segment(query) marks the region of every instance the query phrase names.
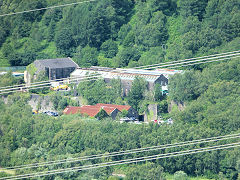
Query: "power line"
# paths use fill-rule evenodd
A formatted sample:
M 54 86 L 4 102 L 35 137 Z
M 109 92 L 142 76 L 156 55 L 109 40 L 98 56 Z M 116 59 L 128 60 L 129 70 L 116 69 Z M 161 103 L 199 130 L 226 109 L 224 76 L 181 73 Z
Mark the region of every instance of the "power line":
M 236 58 L 236 56 L 239 57 L 240 55 L 240 53 L 237 53 L 233 54 L 221 56 L 213 57 L 203 59 L 190 61 L 182 62 L 176 62 L 176 64 L 174 60 L 174 63 L 171 64 L 161 65 L 151 67 L 143 68 L 144 69 L 150 69 L 148 70 L 158 68 L 163 68 L 163 67 L 165 68 L 169 66 L 171 67 L 177 65 L 186 64 L 191 63 L 189 64 L 197 62 L 210 60 L 212 59 L 216 59 L 229 57 L 230 58 L 235 56 Z
M 193 65 L 206 63 L 215 62 L 226 60 L 228 60 L 240 57 L 240 53 L 232 54 L 229 55 L 230 51 L 228 54 L 228 55 L 216 57 L 204 59 L 192 61 L 185 62 L 179 63 L 175 63 L 167 65 L 157 66 L 149 68 L 145 68 L 148 69 L 152 69 L 165 67 L 169 68 L 173 68 L 182 67 L 191 66 Z M 26 86 L 20 87 L 17 85 L 18 87 L 6 89 L 0 89 L 0 95 L 7 94 L 13 92 L 21 91 L 23 89 L 29 89 L 33 87 L 37 87 L 33 89 L 36 89 L 40 88 L 37 86 L 50 85 L 50 83 L 42 84 L 38 84 L 41 82 L 37 83 L 35 83 L 39 85 Z M 207 60 L 212 59 L 217 59 L 215 58 L 219 58 L 221 59 L 207 61 Z M 68 80 L 69 83 L 75 80 L 71 79 L 70 77 L 70 80 Z M 81 77 L 76 77 L 76 79 L 79 78 L 83 78 Z M 50 81 L 46 81 L 44 82 L 48 82 Z M 101 75 L 98 76 L 101 77 Z M 229 58 L 224 58 L 227 57 Z M 205 62 L 200 62 L 203 61 Z M 175 66 L 178 65 L 180 66 Z M 65 79 L 64 77 L 63 79 Z M 94 80 L 93 78 L 92 80 Z M 3 92 L 4 91 L 6 92 Z
M 60 82 L 67 81 L 78 77 L 69 77 L 67 78 L 63 78 L 51 80 L 43 81 L 34 82 L 29 84 L 30 85 L 45 83 L 56 82 Z M 28 84 L 24 83 L 22 84 L 15 85 L 11 86 L 8 86 L 0 87 L 0 92 L 1 90 L 1 89 L 8 88 L 18 87 L 23 86 L 28 86 Z M 85 77 L 89 77 L 99 75 L 101 74 L 97 73 L 95 74 L 93 74 L 80 77 L 79 78 Z
M 225 59 L 214 60 L 202 62 L 189 64 L 185 65 L 183 65 L 171 67 L 169 68 L 175 68 L 182 67 L 191 66 L 195 65 L 208 63 L 215 62 L 223 61 L 227 60 L 236 59 L 234 58 L 239 58 L 240 56 L 235 56 L 237 57 L 223 58 Z
M 21 90 L 37 89 L 44 87 L 42 86 L 46 87 L 50 87 L 51 83 L 49 83 L 51 82 L 47 83 L 32 85 L 28 86 L 28 85 L 17 87 L 6 89 L 4 89 L 0 90 L 0 95 L 6 94 L 14 92 L 23 91 Z M 70 83 L 74 81 L 86 82 L 85 81 L 85 80 L 88 81 L 95 80 L 101 77 L 100 75 L 94 75 L 96 76 L 91 75 L 90 76 L 78 77 L 73 78 L 66 80 L 69 84 Z M 62 81 L 56 81 L 59 82 L 64 82 L 64 80 Z
M 20 14 L 32 12 L 45 10 L 50 9 L 59 8 L 69 6 L 80 4 L 85 3 L 97 1 L 98 0 L 87 0 L 89 1 L 84 1 L 78 2 L 67 4 L 58 5 L 49 7 L 41 8 L 37 9 L 27 10 L 19 12 L 9 13 L 5 14 L 1 14 L 0 17 L 2 17 L 7 16 Z
M 130 159 L 115 161 L 102 163 L 90 165 L 80 166 L 76 167 L 66 168 L 48 171 L 44 171 L 35 173 L 12 176 L 1 178 L 0 179 L 0 180 L 5 179 L 20 179 L 38 177 L 64 173 L 90 169 L 106 167 L 120 165 L 125 164 L 129 164 L 139 162 L 154 160 L 159 159 L 174 157 L 199 153 L 219 150 L 232 148 L 239 147 L 240 145 L 240 141 L 236 143 L 226 144 L 222 145 L 205 147 L 205 148 L 192 149 L 183 151 L 179 151 L 168 153 L 155 155 L 149 156 L 141 157 Z
M 142 66 L 137 67 L 134 69 L 139 69 L 140 67 L 140 69 L 149 67 L 161 65 L 168 64 L 176 62 L 176 63 L 181 62 L 187 61 L 200 59 L 212 57 L 216 56 L 225 55 L 229 54 L 236 53 L 240 52 L 240 51 L 231 51 L 233 52 L 228 52 L 224 53 L 216 54 L 206 56 L 193 58 L 181 60 L 167 62 L 154 64 Z
M 144 66 L 136 67 L 136 69 L 141 67 L 142 68 L 146 68 L 150 66 L 155 66 L 163 64 L 163 65 L 166 64 L 177 63 L 190 60 L 199 59 L 210 57 L 222 55 L 228 54 L 232 54 L 238 52 L 240 52 L 240 51 L 235 51 L 231 52 L 228 52 L 219 54 L 215 54 L 207 56 L 200 57 L 196 58 L 186 59 L 185 60 L 173 61 L 162 63 L 157 64 L 149 65 Z M 46 81 L 42 81 L 31 83 L 31 85 L 36 84 L 42 83 L 47 82 L 45 83 L 59 81 L 68 80 L 72 78 L 70 77 L 68 78 L 64 78 L 52 80 Z M 9 88 L 22 86 L 26 86 L 28 84 L 22 84 L 18 85 L 10 86 L 0 87 L 0 92 L 1 90 L 1 89 L 5 88 Z M 99 74 L 94 74 L 97 75 Z
M 0 90 L 0 93 L 2 90 L 2 94 L 1 92 L 0 95 L 16 92 L 18 92 L 22 90 L 23 89 L 38 89 L 42 87 L 44 85 L 48 85 L 49 88 L 50 84 L 51 83 L 46 83 L 44 84 L 40 84 L 31 86 L 15 87 L 17 88 L 4 89 Z M 209 61 L 208 61 L 197 63 L 192 62 L 192 63 L 180 66 L 177 66 L 178 67 L 183 67 L 183 66 L 185 67 L 194 65 L 199 64 L 214 62 L 222 61 L 224 60 L 228 60 L 240 57 L 240 56 L 238 56 L 229 58 L 215 60 Z M 82 78 L 81 77 L 77 77 L 73 80 L 74 79 L 69 80 L 69 83 L 73 81 L 77 81 L 78 78 Z M 92 80 L 96 80 L 98 78 L 102 77 L 100 74 L 99 76 L 95 78 L 96 77 L 92 77 L 91 81 Z M 172 67 L 170 66 L 167 68 L 175 68 L 176 66 L 172 65 Z M 179 64 L 183 64 L 181 63 L 176 63 Z M 160 67 L 156 67 L 154 68 L 158 68 Z M 38 86 L 35 88 L 33 87 Z M 151 69 L 153 69 L 152 67 Z M 41 87 L 38 87 L 39 86 Z
M 139 153 L 149 151 L 153 151 L 162 149 L 166 149 L 171 148 L 180 147 L 202 143 L 207 143 L 212 142 L 238 138 L 240 137 L 240 133 L 237 134 L 234 134 L 230 135 L 220 136 L 208 138 L 196 140 L 182 142 L 171 144 L 162 145 L 149 147 L 132 149 L 123 151 L 112 152 L 108 154 L 101 154 L 86 156 L 75 158 L 65 159 L 53 161 L 51 161 L 39 163 L 30 164 L 17 166 L 2 168 L 0 169 L 5 170 L 18 170 L 23 169 L 40 167 L 44 166 L 55 165 L 59 164 L 76 162 L 83 161 L 91 160 L 95 159 L 111 157 L 130 154 L 137 153 Z

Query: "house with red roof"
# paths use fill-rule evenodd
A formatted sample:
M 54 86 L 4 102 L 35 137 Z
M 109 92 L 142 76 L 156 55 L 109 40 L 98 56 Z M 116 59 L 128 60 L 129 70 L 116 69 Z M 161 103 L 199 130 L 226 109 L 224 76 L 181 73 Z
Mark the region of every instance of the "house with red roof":
M 130 117 L 138 118 L 138 114 L 131 106 L 127 105 L 121 105 L 105 104 L 99 103 L 95 105 L 87 105 L 79 107 L 69 106 L 64 109 L 63 114 L 74 114 L 79 113 L 83 115 L 86 115 L 90 117 L 94 117 L 99 119 L 100 115 L 101 117 L 105 117 L 109 116 L 113 119 L 115 119 L 119 112 L 123 112 L 125 109 L 128 113 L 127 116 Z
M 69 106 L 64 109 L 63 114 L 67 114 L 65 115 L 72 114 L 77 114 L 77 113 L 91 117 L 98 118 L 96 119 L 101 119 L 105 117 L 108 117 L 109 115 L 104 109 L 100 107 L 90 106 L 85 106 L 79 107 Z
M 138 119 L 138 112 L 130 106 L 128 105 L 121 105 L 107 104 L 100 103 L 96 104 L 96 106 L 103 107 L 110 107 L 118 109 L 121 113 L 122 112 L 125 110 L 128 112 L 127 115 L 127 117 L 135 117 L 133 118 Z

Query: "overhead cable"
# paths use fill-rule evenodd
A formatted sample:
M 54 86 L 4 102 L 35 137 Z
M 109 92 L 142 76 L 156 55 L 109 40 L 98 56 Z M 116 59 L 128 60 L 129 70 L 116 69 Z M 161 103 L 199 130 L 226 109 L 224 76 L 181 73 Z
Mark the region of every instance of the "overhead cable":
M 75 167 L 59 169 L 55 170 L 45 171 L 35 173 L 12 176 L 1 178 L 0 179 L 0 180 L 5 179 L 5 180 L 10 179 L 20 179 L 38 177 L 51 175 L 64 173 L 71 172 L 76 172 L 76 171 L 92 169 L 106 167 L 120 165 L 125 164 L 129 164 L 138 162 L 149 161 L 159 159 L 174 157 L 199 153 L 207 152 L 225 149 L 233 148 L 238 147 L 240 146 L 240 141 L 236 143 L 226 144 L 222 145 L 205 147 L 205 148 L 192 149 L 183 151 L 179 151 L 168 153 L 155 155 L 142 157 L 135 158 L 123 160 L 101 163 L 97 164 L 87 165 Z
M 1 17 L 7 16 L 20 14 L 32 12 L 45 10 L 59 8 L 68 6 L 77 5 L 79 4 L 93 2 L 98 0 L 86 0 L 88 1 L 84 1 L 72 3 L 67 4 L 57 5 L 49 7 L 42 8 L 36 9 L 27 10 L 23 11 L 10 13 L 2 14 L 0 16 Z
M 186 146 L 199 144 L 202 143 L 207 143 L 212 142 L 238 138 L 240 137 L 240 133 L 236 134 L 222 136 L 212 137 L 203 139 L 188 141 L 171 144 L 161 145 L 148 147 L 132 149 L 123 151 L 111 152 L 107 154 L 99 154 L 74 158 L 71 158 L 53 161 L 43 162 L 39 163 L 29 164 L 17 166 L 2 168 L 0 169 L 5 170 L 16 170 L 32 168 L 40 167 L 44 166 L 55 165 L 66 163 L 70 163 L 90 160 L 103 158 L 126 155 L 130 154 L 146 152 L 147 151 L 154 151 L 158 150 L 165 149 L 180 147 Z
M 192 66 L 200 64 L 202 64 L 214 62 L 224 61 L 233 59 L 238 58 L 240 58 L 240 56 L 235 56 L 237 57 L 231 57 L 217 60 L 205 61 L 203 62 L 193 63 L 185 65 L 181 65 L 172 67 L 169 67 L 170 69 L 175 68 L 183 67 Z
M 180 60 L 173 61 L 160 63 L 148 65 L 141 66 L 135 67 L 135 69 L 139 69 L 146 68 L 154 66 L 163 65 L 172 63 L 177 62 L 175 63 L 187 61 L 200 59 L 212 57 L 217 56 L 231 54 L 235 53 L 239 53 L 240 51 L 240 50 L 237 51 L 228 52 L 217 54 L 216 54 L 205 56 L 193 58 L 188 59 Z
M 162 68 L 168 68 L 168 66 L 172 67 L 173 66 L 184 64 L 189 64 L 197 62 L 210 60 L 213 59 L 225 58 L 229 57 L 230 58 L 235 56 L 239 57 L 240 55 L 240 53 L 237 53 L 233 54 L 221 56 L 206 58 L 197 60 L 189 61 L 181 62 L 171 63 L 173 64 L 160 65 L 151 67 L 143 68 L 141 69 L 151 70 L 149 69 Z
M 153 69 L 166 67 L 172 69 L 170 68 L 185 67 L 200 64 L 208 63 L 212 62 L 216 62 L 226 60 L 235 59 L 233 58 L 238 58 L 240 57 L 240 53 L 236 53 L 234 54 L 228 55 L 216 57 L 204 59 L 187 62 L 177 63 L 167 65 L 151 67 L 152 68 L 145 68 L 148 69 Z M 13 92 L 17 92 L 22 90 L 23 89 L 28 89 L 33 87 L 36 85 L 20 87 L 17 85 L 18 87 L 6 89 L 0 89 L 0 95 L 7 94 Z M 48 83 L 44 84 L 40 84 L 40 82 L 39 81 L 34 89 L 38 89 L 38 86 L 49 85 L 50 87 L 50 84 Z M 71 79 L 67 81 L 71 82 L 74 81 L 74 78 L 70 78 Z M 207 61 L 207 60 L 212 59 L 217 59 L 215 58 L 219 58 L 221 59 Z M 76 77 L 76 79 L 81 78 L 83 77 Z M 95 78 L 98 78 L 102 76 L 100 75 L 98 75 L 100 76 Z M 203 61 L 204 62 L 199 62 L 199 61 Z M 45 81 L 48 82 L 50 81 Z M 92 78 L 94 78 L 93 76 Z M 226 57 L 228 58 L 225 58 Z M 177 65 L 179 66 L 176 66 Z

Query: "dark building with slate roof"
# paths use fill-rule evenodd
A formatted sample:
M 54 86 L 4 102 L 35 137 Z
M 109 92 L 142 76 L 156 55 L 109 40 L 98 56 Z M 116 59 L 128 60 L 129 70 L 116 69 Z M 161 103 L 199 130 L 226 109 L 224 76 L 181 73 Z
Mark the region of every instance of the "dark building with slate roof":
M 71 73 L 79 66 L 70 58 L 58 58 L 56 59 L 35 60 L 34 63 L 35 67 L 36 65 L 37 70 L 36 74 L 40 73 L 40 72 L 44 71 L 49 78 L 49 80 L 52 80 L 57 79 L 70 77 L 70 73 Z
M 26 83 L 32 83 L 30 82 L 38 76 L 38 74 L 39 74 L 43 72 L 48 76 L 49 80 L 53 80 L 58 79 L 70 77 L 70 75 L 75 69 L 79 67 L 71 58 L 55 58 L 57 59 L 53 59 L 35 60 L 33 63 L 37 69 L 37 70 L 32 78 L 30 74 L 30 73 L 26 71 L 25 71 L 24 75 L 24 79 Z

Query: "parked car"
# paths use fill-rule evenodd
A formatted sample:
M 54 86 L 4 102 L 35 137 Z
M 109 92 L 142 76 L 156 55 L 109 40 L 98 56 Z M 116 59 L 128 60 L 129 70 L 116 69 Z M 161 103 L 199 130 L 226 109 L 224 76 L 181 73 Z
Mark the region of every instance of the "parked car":
M 55 116 L 55 117 L 59 115 L 57 114 L 59 113 L 50 111 L 46 111 L 42 113 L 45 114 L 46 114 L 50 116 Z
M 38 114 L 39 113 L 38 110 L 34 110 L 33 109 L 32 114 Z

